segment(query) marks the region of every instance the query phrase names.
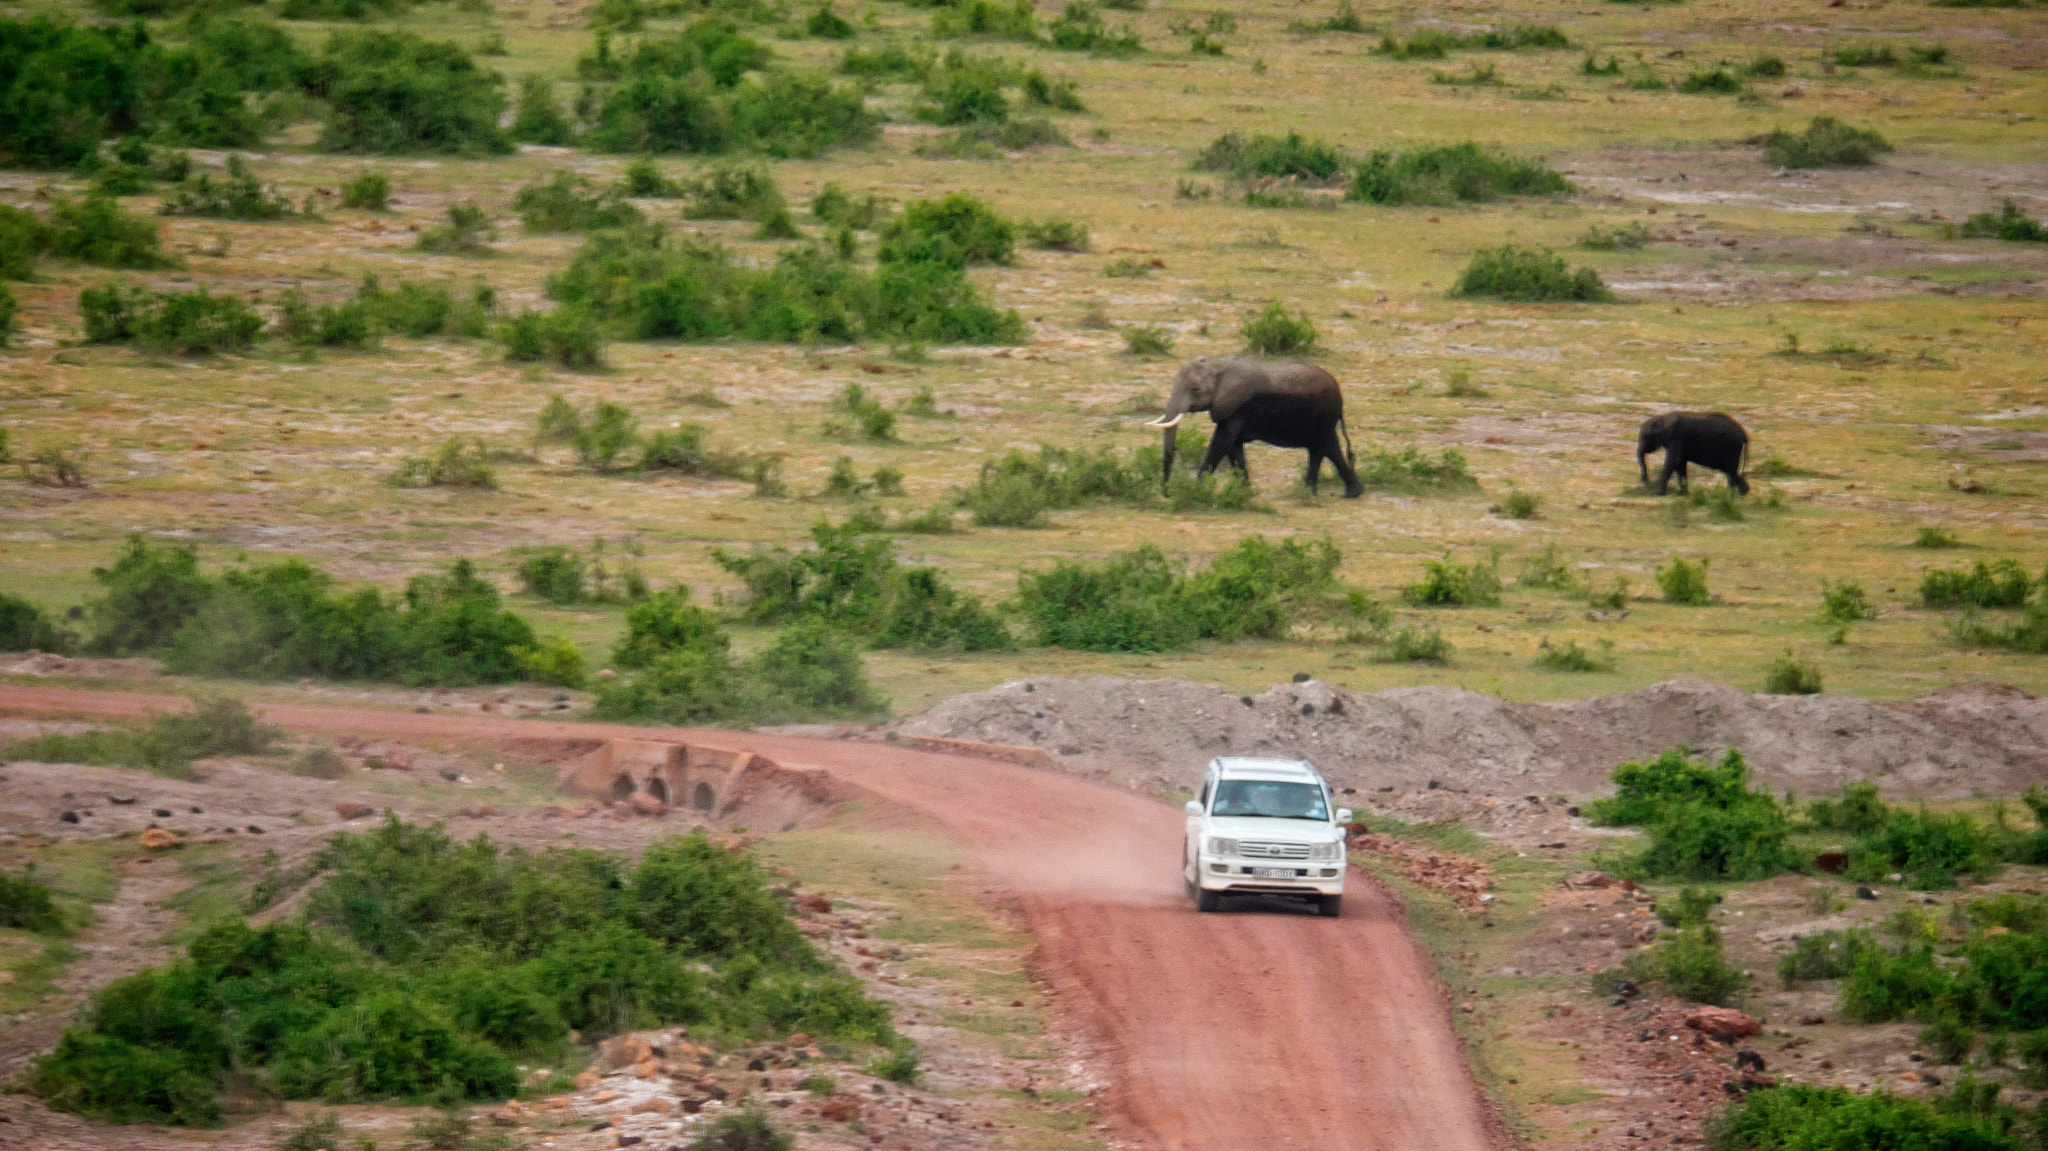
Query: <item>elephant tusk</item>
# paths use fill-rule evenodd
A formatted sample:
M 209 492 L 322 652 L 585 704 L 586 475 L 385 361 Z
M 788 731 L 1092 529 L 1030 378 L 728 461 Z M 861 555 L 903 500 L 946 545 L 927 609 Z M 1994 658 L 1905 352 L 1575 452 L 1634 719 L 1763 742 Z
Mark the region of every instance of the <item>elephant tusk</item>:
M 1145 426 L 1161 428 L 1174 428 L 1184 419 L 1185 413 L 1168 418 L 1164 416 L 1149 422 Z

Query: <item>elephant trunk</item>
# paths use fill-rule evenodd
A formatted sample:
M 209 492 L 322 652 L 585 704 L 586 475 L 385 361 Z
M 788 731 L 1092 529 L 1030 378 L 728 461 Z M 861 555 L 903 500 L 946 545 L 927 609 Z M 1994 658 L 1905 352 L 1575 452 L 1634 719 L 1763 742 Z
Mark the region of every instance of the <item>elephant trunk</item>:
M 1169 486 L 1175 460 L 1178 426 L 1190 409 L 1190 400 L 1183 388 L 1176 387 L 1164 414 L 1146 425 L 1163 429 L 1163 461 L 1162 486 Z
M 1641 481 L 1645 487 L 1648 483 L 1648 478 L 1646 460 L 1647 455 L 1652 449 L 1650 441 L 1639 437 L 1637 456 Z

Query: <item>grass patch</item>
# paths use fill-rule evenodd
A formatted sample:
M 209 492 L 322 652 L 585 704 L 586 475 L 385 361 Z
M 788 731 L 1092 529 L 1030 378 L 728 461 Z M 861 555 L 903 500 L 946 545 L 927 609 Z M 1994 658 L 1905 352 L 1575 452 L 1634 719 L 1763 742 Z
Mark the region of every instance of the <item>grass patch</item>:
M 137 768 L 170 778 L 188 778 L 193 760 L 222 755 L 259 755 L 267 753 L 283 734 L 278 729 L 259 723 L 240 700 L 222 696 L 196 699 L 191 710 L 157 715 L 144 729 L 102 728 L 76 734 L 47 734 L 14 743 L 6 747 L 5 758 L 57 763 L 78 763 Z

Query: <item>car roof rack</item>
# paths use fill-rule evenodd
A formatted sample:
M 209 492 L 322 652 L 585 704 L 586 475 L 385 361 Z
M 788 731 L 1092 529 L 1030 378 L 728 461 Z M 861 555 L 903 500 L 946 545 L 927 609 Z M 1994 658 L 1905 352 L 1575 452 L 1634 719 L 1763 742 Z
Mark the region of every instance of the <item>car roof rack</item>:
M 1304 760 L 1255 757 L 1216 757 L 1214 763 L 1224 777 L 1263 777 L 1317 780 L 1321 777 L 1313 765 Z

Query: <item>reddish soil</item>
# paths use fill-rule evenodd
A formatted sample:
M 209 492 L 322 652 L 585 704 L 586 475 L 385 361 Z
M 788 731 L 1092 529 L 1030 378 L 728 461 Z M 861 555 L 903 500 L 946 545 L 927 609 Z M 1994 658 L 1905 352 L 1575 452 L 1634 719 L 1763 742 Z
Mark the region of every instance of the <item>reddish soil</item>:
M 1484 1149 L 1509 1145 L 1475 1085 L 1449 1021 L 1447 1001 L 1395 900 L 1356 873 L 1343 917 L 1330 921 L 1284 906 L 1247 904 L 1214 916 L 1197 914 L 1182 895 L 1177 866 L 1182 816 L 1152 799 L 1073 777 L 990 761 L 910 751 L 892 746 L 713 731 L 686 731 L 272 705 L 263 717 L 294 731 L 427 740 L 676 736 L 696 743 L 761 753 L 793 769 L 815 769 L 938 822 L 973 850 L 988 873 L 1012 894 L 1038 944 L 1036 968 L 1065 1023 L 1087 1038 L 1108 1071 L 1115 1133 L 1136 1144 L 1178 1148 Z M 54 689 L 0 687 L 0 711 L 124 717 L 184 706 L 175 698 Z

